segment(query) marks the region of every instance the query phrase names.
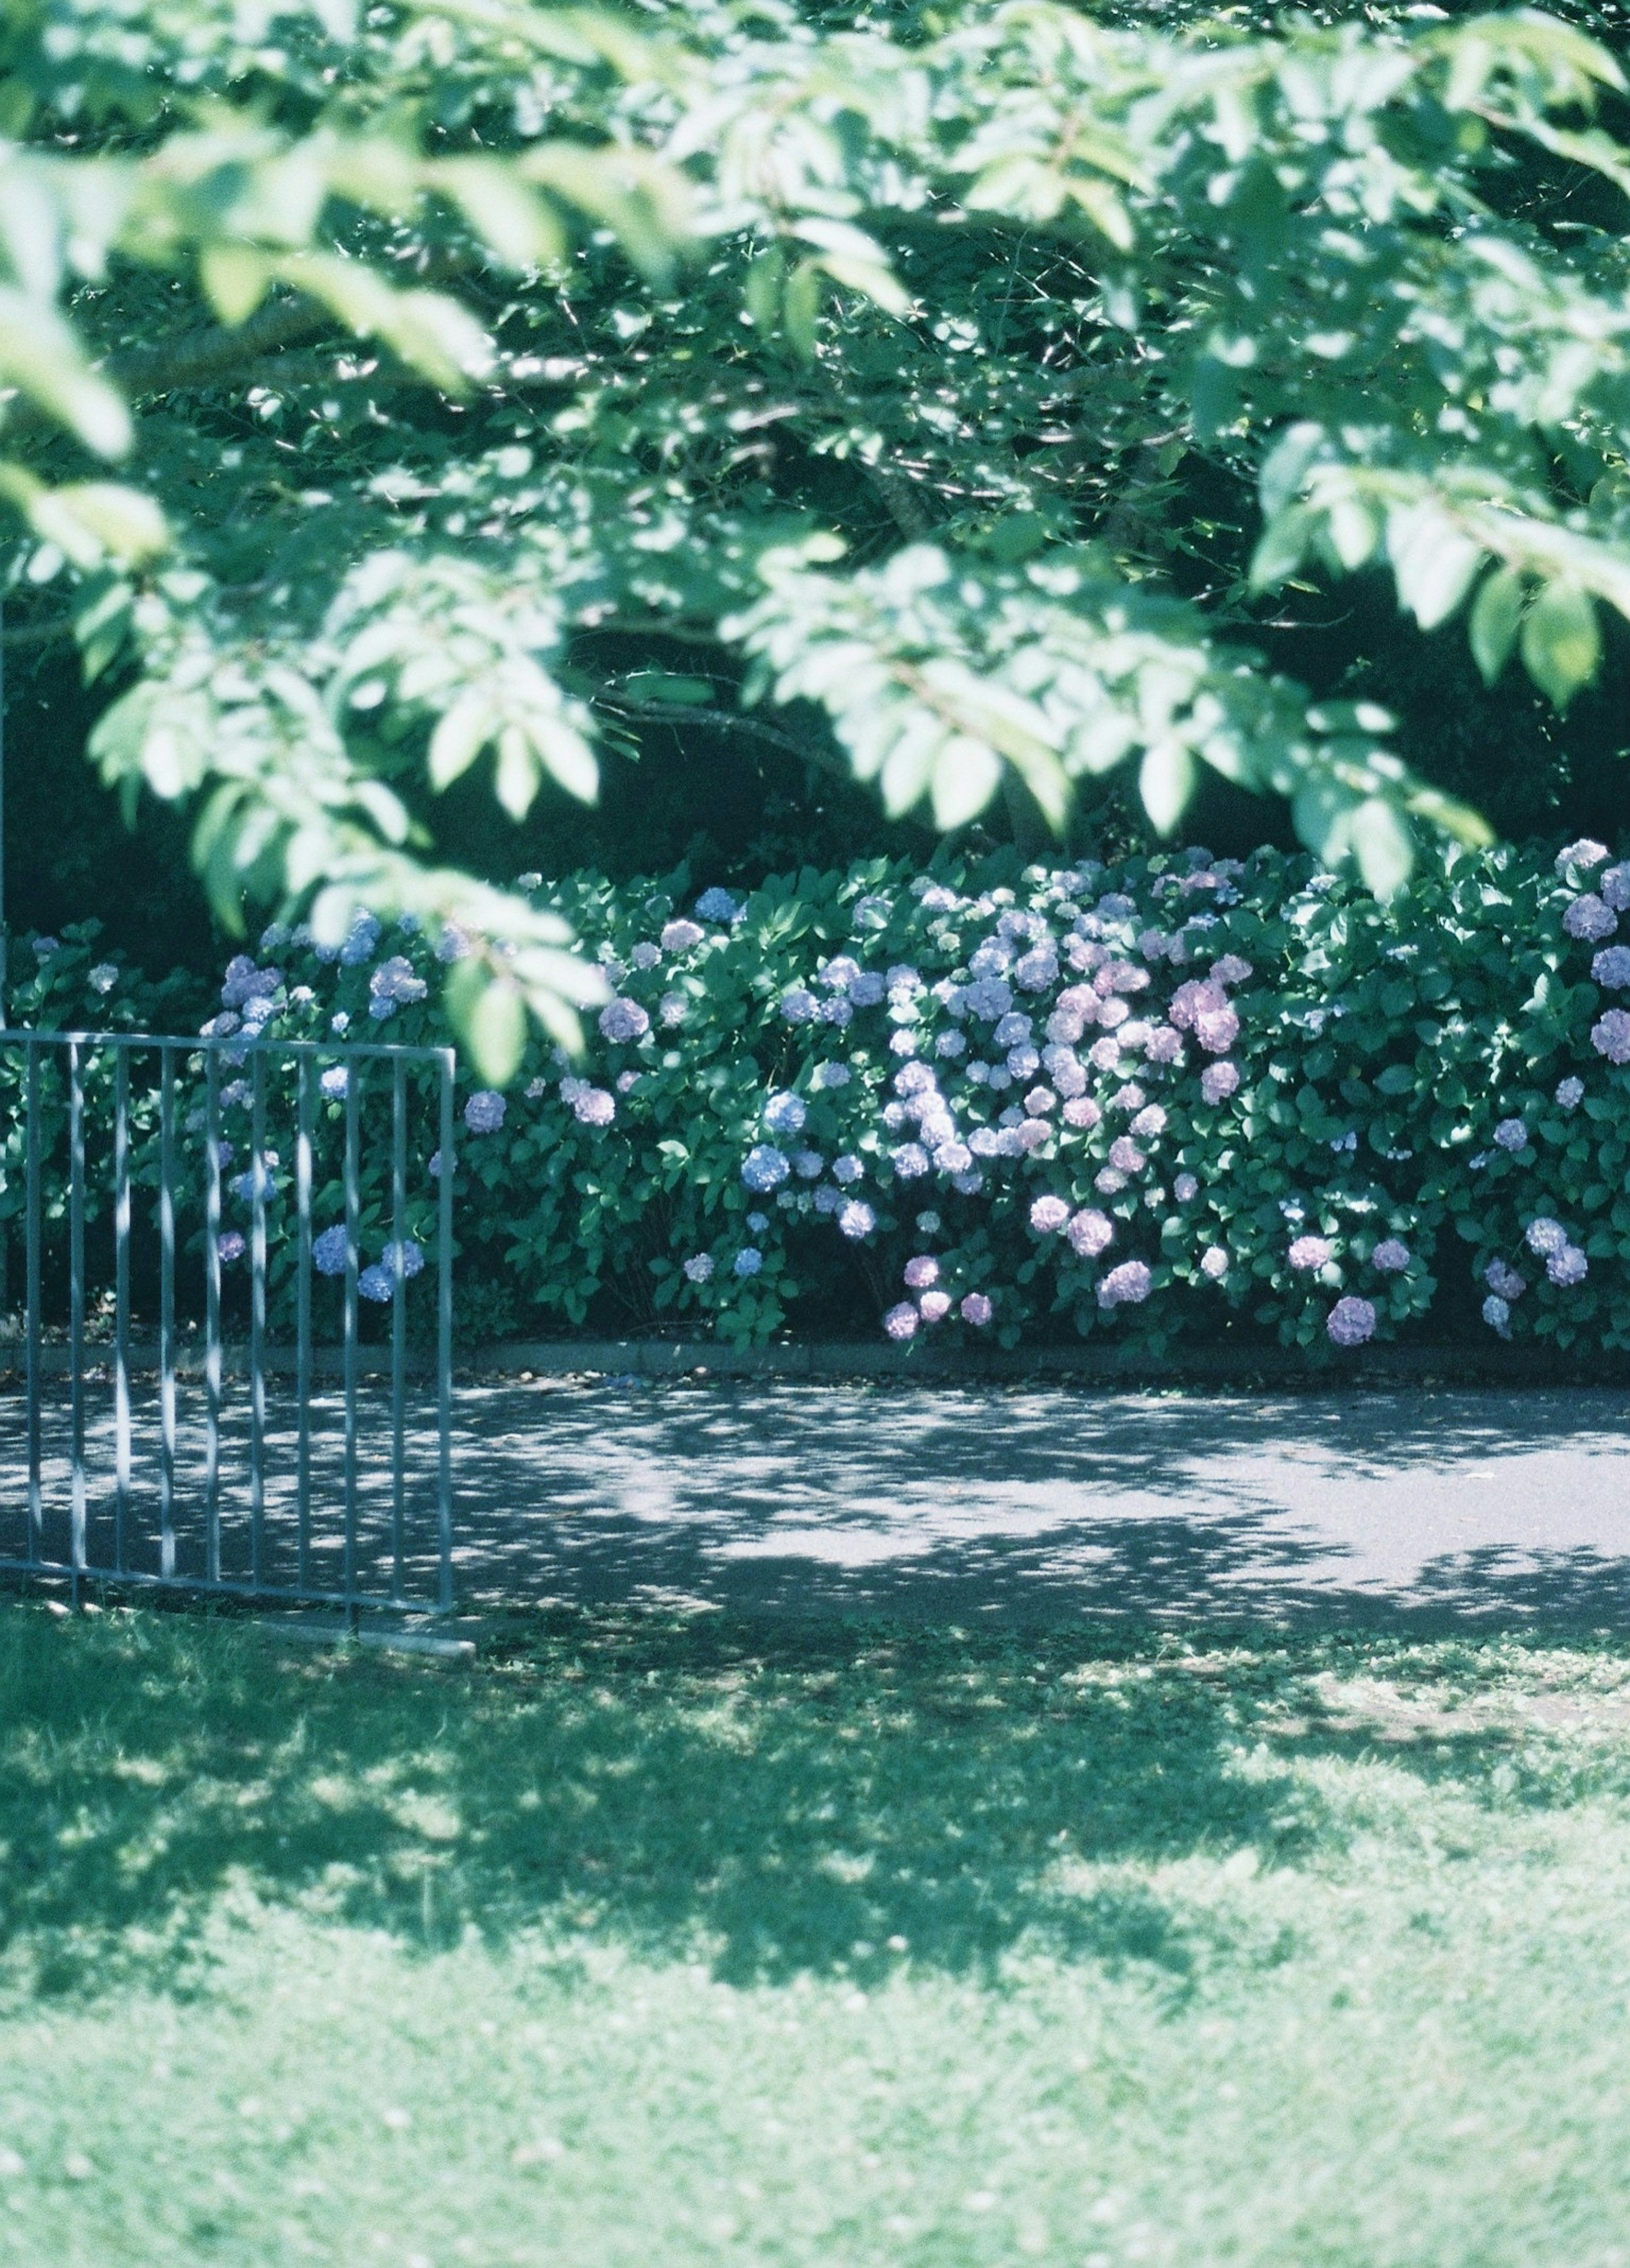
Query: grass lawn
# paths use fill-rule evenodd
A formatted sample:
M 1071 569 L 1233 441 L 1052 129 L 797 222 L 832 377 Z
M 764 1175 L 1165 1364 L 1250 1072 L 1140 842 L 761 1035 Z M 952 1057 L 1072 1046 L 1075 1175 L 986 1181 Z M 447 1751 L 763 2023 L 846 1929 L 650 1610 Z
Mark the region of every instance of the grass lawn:
M 474 1668 L 294 1650 L 243 1621 L 148 1612 L 80 1617 L 0 1602 L 0 2262 L 559 2263 L 571 2268 L 1050 2263 L 1455 2268 L 1630 2263 L 1630 1644 L 1309 1636 L 1192 1646 L 1175 1638 L 744 1624 L 649 1612 L 535 1617 Z

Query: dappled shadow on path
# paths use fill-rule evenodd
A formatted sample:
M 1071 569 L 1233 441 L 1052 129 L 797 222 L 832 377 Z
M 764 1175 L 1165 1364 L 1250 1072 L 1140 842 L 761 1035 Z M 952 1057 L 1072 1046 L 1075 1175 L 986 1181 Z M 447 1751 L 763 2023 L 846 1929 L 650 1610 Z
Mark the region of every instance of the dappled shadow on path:
M 907 1618 L 1180 1620 L 1239 1624 L 1296 1616 L 1403 1622 L 1475 1616 L 1630 1626 L 1630 1426 L 1611 1391 L 1454 1392 L 1261 1398 L 712 1383 L 703 1386 L 483 1387 L 461 1395 L 459 1568 L 461 1594 L 476 1605 L 532 1598 L 689 1600 L 742 1611 L 855 1611 Z

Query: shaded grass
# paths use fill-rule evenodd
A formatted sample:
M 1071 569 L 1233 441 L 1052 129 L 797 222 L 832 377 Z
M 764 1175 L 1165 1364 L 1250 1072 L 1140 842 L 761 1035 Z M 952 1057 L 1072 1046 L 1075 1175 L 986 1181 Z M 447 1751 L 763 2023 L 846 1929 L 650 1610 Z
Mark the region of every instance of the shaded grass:
M 1206 1649 L 1172 1638 L 749 1624 L 652 1612 L 564 1613 L 518 1621 L 476 1670 L 296 1651 L 241 1620 L 154 1613 L 70 1619 L 0 1602 L 0 2257 L 51 2262 L 810 2263 L 1350 2263 L 1630 2262 L 1630 1656 L 1620 1642 L 1286 1637 Z

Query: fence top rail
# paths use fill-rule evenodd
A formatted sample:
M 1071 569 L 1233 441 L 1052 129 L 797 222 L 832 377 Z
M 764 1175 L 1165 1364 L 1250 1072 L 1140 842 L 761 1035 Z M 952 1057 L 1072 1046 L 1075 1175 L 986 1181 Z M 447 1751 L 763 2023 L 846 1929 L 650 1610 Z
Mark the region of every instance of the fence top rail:
M 56 1030 L 0 1027 L 0 1047 L 15 1044 L 35 1046 L 75 1044 L 127 1050 L 155 1049 L 201 1053 L 273 1053 L 280 1055 L 424 1062 L 453 1070 L 457 1054 L 452 1047 L 388 1042 L 354 1042 L 342 1039 L 305 1040 L 244 1033 L 216 1035 L 190 1035 L 116 1033 L 75 1028 Z

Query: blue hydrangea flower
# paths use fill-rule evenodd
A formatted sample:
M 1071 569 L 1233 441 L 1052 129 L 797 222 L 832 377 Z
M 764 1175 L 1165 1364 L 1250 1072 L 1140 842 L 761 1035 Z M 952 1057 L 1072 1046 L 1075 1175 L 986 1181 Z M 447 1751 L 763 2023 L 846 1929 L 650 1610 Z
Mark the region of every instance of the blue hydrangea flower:
M 791 1168 L 789 1161 L 781 1151 L 771 1145 L 757 1145 L 750 1151 L 741 1167 L 741 1179 L 747 1188 L 757 1194 L 766 1194 L 778 1188 L 789 1176 Z
M 347 1235 L 344 1226 L 336 1225 L 319 1233 L 313 1241 L 312 1252 L 313 1263 L 318 1273 L 329 1278 L 343 1275 L 347 1256 Z
M 807 1108 L 802 1098 L 794 1093 L 784 1092 L 772 1094 L 766 1102 L 763 1113 L 764 1123 L 772 1133 L 778 1135 L 795 1134 L 803 1129 L 807 1117 Z

